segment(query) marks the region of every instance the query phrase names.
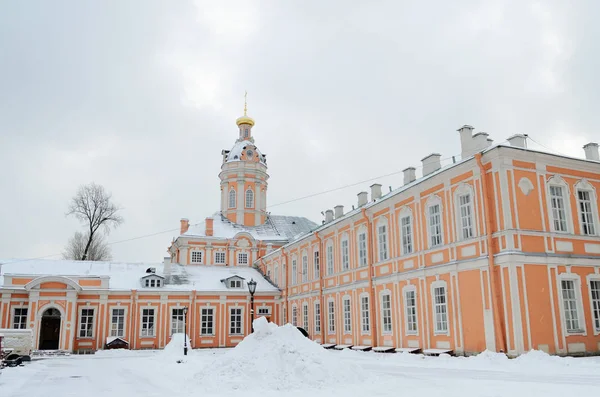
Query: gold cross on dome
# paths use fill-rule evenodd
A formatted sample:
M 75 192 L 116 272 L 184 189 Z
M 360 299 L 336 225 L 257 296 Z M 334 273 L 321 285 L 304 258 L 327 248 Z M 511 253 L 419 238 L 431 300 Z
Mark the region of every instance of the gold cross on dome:
M 244 95 L 245 100 L 244 109 L 244 116 L 248 115 L 247 114 L 247 91 L 245 91 L 245 97 Z

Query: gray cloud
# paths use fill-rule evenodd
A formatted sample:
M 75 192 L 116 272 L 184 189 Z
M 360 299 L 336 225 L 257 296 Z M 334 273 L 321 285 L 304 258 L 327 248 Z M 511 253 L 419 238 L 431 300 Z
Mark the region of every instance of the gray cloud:
M 268 154 L 271 178 L 268 201 L 273 204 L 421 164 L 419 159 L 432 152 L 441 152 L 445 159 L 460 152 L 456 128 L 468 122 L 500 142 L 516 132 L 527 133 L 543 144 L 571 155 L 582 156 L 581 145 L 597 138 L 599 91 L 596 42 L 600 30 L 593 19 L 599 12 L 597 2 L 522 1 L 328 2 L 209 2 L 137 1 L 95 2 L 4 2 L 0 7 L 0 156 L 3 166 L 0 181 L 3 204 L 0 209 L 0 257 L 31 257 L 58 253 L 78 225 L 64 216 L 67 203 L 79 184 L 95 181 L 104 185 L 122 206 L 126 223 L 109 237 L 112 242 L 177 227 L 180 216 L 198 221 L 218 210 L 220 150 L 232 146 L 236 135 L 235 118 L 241 114 L 244 89 L 249 91 L 249 113 L 256 119 L 255 136 L 262 151 Z M 351 207 L 358 191 L 368 188 L 370 183 L 272 208 L 272 213 L 297 214 L 320 220 L 320 211 L 339 203 Z M 116 259 L 159 261 L 173 236 L 169 233 L 112 246 Z M 401 175 L 380 179 L 383 185 L 400 186 Z

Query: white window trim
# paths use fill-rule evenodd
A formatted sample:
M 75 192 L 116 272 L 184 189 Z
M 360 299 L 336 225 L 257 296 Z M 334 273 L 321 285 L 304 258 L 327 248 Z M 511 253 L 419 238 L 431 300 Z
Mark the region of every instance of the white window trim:
M 441 198 L 436 195 L 430 197 L 427 201 L 425 208 L 425 215 L 427 234 L 427 245 L 429 249 L 437 249 L 443 246 L 445 241 L 444 230 L 444 221 L 443 217 L 444 211 Z M 439 245 L 432 246 L 432 237 L 430 219 L 430 208 L 436 205 L 439 205 L 440 227 L 440 239 L 441 241 Z
M 380 307 L 381 329 L 383 335 L 393 335 L 394 323 L 393 312 L 392 301 L 393 303 L 391 291 L 388 289 L 381 291 L 379 295 L 380 297 Z M 383 297 L 388 295 L 390 304 L 390 319 L 391 331 L 385 331 L 384 320 L 384 316 Z
M 199 314 L 199 326 L 200 330 L 199 331 L 199 335 L 205 337 L 215 336 L 216 334 L 216 326 L 217 310 L 215 306 L 212 306 L 208 305 L 210 306 L 200 306 L 198 316 Z M 202 310 L 205 309 L 212 309 L 213 311 L 213 319 L 212 324 L 213 322 L 212 330 L 213 332 L 209 334 L 210 333 L 203 334 L 202 331 Z
M 254 208 L 254 191 L 251 189 L 253 188 L 248 188 L 247 190 L 246 188 L 244 199 L 245 203 L 245 208 L 249 209 Z M 249 198 L 248 193 L 252 194 L 251 195 L 251 201 L 249 204 L 248 196 Z
M 14 327 L 15 323 L 14 321 L 15 317 L 15 313 L 16 309 L 27 309 L 27 314 L 25 318 L 25 326 L 27 326 L 23 329 L 28 329 L 29 327 L 29 317 L 30 315 L 28 306 L 16 306 L 12 308 L 11 313 L 12 315 L 10 319 L 10 329 L 15 329 Z M 18 329 L 22 329 L 24 328 L 20 328 Z
M 77 339 L 91 339 L 95 338 L 96 334 L 97 318 L 98 313 L 98 308 L 90 305 L 80 306 L 78 310 L 79 315 L 78 320 L 77 334 Z M 82 322 L 81 324 L 83 310 L 93 310 L 92 323 L 92 336 L 80 336 L 81 328 Z
M 437 280 L 431 284 L 430 288 L 432 315 L 432 327 L 435 335 L 443 335 L 450 336 L 450 321 L 448 293 L 448 289 L 447 282 L 443 280 Z M 443 286 L 444 290 L 444 295 L 446 311 L 446 331 L 436 330 L 437 322 L 435 307 L 436 307 L 435 296 L 435 289 Z
M 584 178 L 577 182 L 574 187 L 573 191 L 577 207 L 577 212 L 579 227 L 579 233 L 584 236 L 600 236 L 599 229 L 598 208 L 597 201 L 598 203 L 598 198 L 595 187 L 592 185 Z M 595 233 L 591 235 L 587 234 L 583 234 L 583 225 L 581 221 L 581 209 L 579 204 L 579 200 L 578 193 L 579 190 L 586 191 L 590 192 L 590 198 L 592 210 L 592 215 L 594 226 L 594 231 Z
M 291 280 L 290 285 L 297 285 L 298 283 L 298 259 L 296 254 L 292 255 L 290 270 L 291 268 Z
M 181 306 L 171 306 L 170 311 L 169 331 L 169 335 L 171 336 L 173 335 L 172 330 L 173 332 L 173 314 L 174 310 L 182 310 L 185 308 Z M 185 326 L 187 320 L 185 318 L 186 316 L 184 312 L 184 329 L 183 333 L 186 333 Z
M 245 311 L 243 306 L 231 306 L 228 311 L 229 315 L 227 321 L 227 327 L 228 327 L 227 331 L 229 336 L 237 336 L 244 335 L 245 333 Z M 231 333 L 231 321 L 232 311 L 235 309 L 241 309 L 241 314 L 240 333 Z
M 309 268 L 308 254 L 306 250 L 303 250 L 301 256 L 301 276 L 302 283 L 308 282 L 309 278 L 308 276 Z
M 390 234 L 390 230 L 389 223 L 386 217 L 384 216 L 377 221 L 376 226 L 377 254 L 378 262 L 388 261 L 391 259 Z M 380 239 L 379 230 L 381 226 L 385 226 L 385 248 L 386 258 L 382 260 Z
M 292 304 L 291 317 L 291 324 L 296 327 L 298 326 L 298 307 L 296 303 Z
M 302 328 L 305 329 L 308 333 L 310 330 L 310 314 L 308 302 L 303 302 L 302 307 L 302 314 L 301 312 L 302 320 Z M 304 316 L 305 312 L 305 308 L 306 310 L 306 317 Z M 304 321 L 306 318 L 306 324 Z
M 368 266 L 369 258 L 368 241 L 368 237 L 367 228 L 363 225 L 361 225 L 358 230 L 356 234 L 357 261 L 357 265 L 359 268 L 362 267 L 366 267 Z M 363 235 L 364 233 L 365 239 L 365 264 L 361 264 L 360 247 L 360 236 Z
M 201 250 L 192 250 L 190 253 L 190 263 L 198 264 L 202 264 L 204 260 L 204 252 Z M 200 255 L 200 261 L 194 261 L 193 256 L 194 258 L 194 253 L 199 253 Z
M 139 322 L 140 320 L 139 327 L 139 332 L 140 338 L 148 339 L 152 338 L 156 338 L 157 332 L 157 316 L 158 308 L 155 306 L 141 306 L 139 309 Z M 143 335 L 143 310 L 146 309 L 150 309 L 154 310 L 154 314 L 153 317 L 154 319 L 153 324 L 154 326 L 152 330 L 153 331 L 152 335 Z
M 557 291 L 559 299 L 559 310 L 561 318 L 561 325 L 563 333 L 566 337 L 576 335 L 583 336 L 587 336 L 587 330 L 585 314 L 583 306 L 582 291 L 581 278 L 578 274 L 572 273 L 560 273 L 557 277 Z M 580 332 L 571 332 L 567 331 L 565 315 L 561 281 L 568 280 L 574 281 L 577 314 L 580 327 Z
M 241 252 L 238 252 L 237 255 L 237 264 L 240 265 L 246 265 L 246 266 L 250 264 L 250 255 L 245 251 Z M 246 263 L 243 263 L 240 261 L 241 255 L 246 255 Z
M 359 302 L 360 324 L 360 335 L 371 335 L 373 326 L 372 321 L 372 312 L 373 306 L 369 294 L 365 292 L 359 295 Z M 369 330 L 364 332 L 363 323 L 363 312 L 362 301 L 363 297 L 367 297 L 368 307 L 368 320 Z
M 573 222 L 571 205 L 570 194 L 571 189 L 566 181 L 558 175 L 555 175 L 546 181 L 547 209 L 550 221 L 551 232 L 565 234 L 573 234 Z M 563 188 L 563 198 L 567 231 L 563 232 L 555 229 L 554 222 L 551 199 L 550 188 L 552 186 L 557 186 Z M 577 205 L 578 204 L 577 197 L 576 198 Z
M 262 306 L 257 306 L 255 315 L 258 316 L 261 309 L 267 309 L 267 314 L 263 313 L 259 315 L 264 316 L 271 316 L 272 312 L 271 307 L 266 305 L 260 305 Z
M 352 321 L 352 304 L 351 297 L 348 295 L 344 295 L 342 298 L 342 309 L 343 329 L 343 333 L 346 334 L 352 334 L 352 330 L 353 326 Z M 349 307 L 350 326 L 350 330 L 346 330 L 346 319 L 345 302 L 349 302 L 348 308 Z
M 351 270 L 350 259 L 350 250 L 349 237 L 347 233 L 343 233 L 342 238 L 340 240 L 340 255 L 341 271 L 343 272 Z M 347 247 L 346 253 L 347 253 L 346 257 L 347 259 L 346 266 L 344 263 L 344 255 L 343 242 L 345 242 Z
M 600 335 L 600 328 L 596 329 L 595 327 L 595 323 L 593 315 L 592 297 L 591 288 L 591 281 L 595 281 L 600 282 L 600 274 L 596 273 L 594 274 L 590 274 L 586 276 L 587 287 L 588 291 L 588 297 L 589 301 L 592 326 L 593 335 L 595 336 Z
M 335 300 L 332 298 L 328 298 L 327 302 L 326 313 L 327 323 L 326 321 L 327 330 L 327 334 L 330 335 L 335 335 L 336 333 L 336 320 L 335 322 L 336 313 Z M 334 303 L 333 304 L 333 330 L 331 330 L 330 323 L 330 302 Z
M 318 279 L 320 278 L 321 268 L 321 255 L 319 250 L 316 246 L 313 250 L 313 273 L 314 271 L 313 279 Z M 318 270 L 317 268 L 318 265 Z
M 407 285 L 402 288 L 402 295 L 403 309 L 404 322 L 405 334 L 413 336 L 419 336 L 420 329 L 419 325 L 418 302 L 418 294 L 416 286 L 411 284 L 412 285 Z M 414 292 L 415 300 L 415 313 L 416 331 L 408 331 L 408 317 L 406 293 L 411 291 Z
M 231 188 L 228 193 L 228 199 L 227 197 L 228 207 L 230 209 L 236 208 L 237 202 L 237 198 L 236 196 L 237 194 L 235 189 Z M 233 206 L 231 205 L 232 203 L 232 196 L 233 198 Z M 233 196 L 232 194 L 233 192 Z
M 214 254 L 214 263 L 217 264 L 225 264 L 227 260 L 227 253 L 224 251 L 216 251 Z M 217 254 L 223 254 L 224 259 L 223 262 L 218 262 L 217 259 Z
M 109 317 L 110 315 L 109 321 L 108 336 L 111 337 L 112 329 L 113 321 L 112 323 L 113 311 L 115 309 L 124 310 L 123 336 L 115 336 L 113 337 L 122 338 L 127 338 L 128 308 L 127 306 L 109 306 Z
M 411 255 L 415 253 L 415 240 L 414 223 L 414 219 L 412 211 L 408 206 L 404 206 L 399 213 L 398 220 L 398 226 L 400 234 L 400 249 L 402 255 Z M 411 252 L 406 252 L 403 241 L 404 237 L 404 230 L 402 226 L 402 218 L 408 217 L 410 222 L 411 236 Z
M 455 212 L 455 225 L 457 241 L 467 241 L 475 238 L 479 236 L 477 224 L 478 225 L 477 216 L 474 203 L 475 203 L 474 191 L 471 185 L 466 183 L 461 183 L 455 190 L 454 194 Z M 468 238 L 463 237 L 462 219 L 460 207 L 460 196 L 468 195 L 470 196 L 471 226 L 472 236 Z M 442 231 L 443 229 L 443 220 L 442 222 Z M 440 209 L 441 211 L 441 204 Z
M 330 239 L 326 244 L 326 275 L 331 276 L 331 275 L 335 274 L 335 254 L 334 250 L 333 243 Z M 329 250 L 331 250 L 331 258 L 329 258 Z
M 313 313 L 314 321 L 315 327 L 314 325 L 315 332 L 320 334 L 322 331 L 322 327 L 323 325 L 321 321 L 321 307 L 320 302 L 319 300 L 315 300 L 313 304 Z M 316 307 L 319 306 L 319 310 L 317 313 L 317 311 Z M 319 325 L 319 329 L 317 329 L 317 322 Z M 319 314 L 318 316 L 316 315 Z

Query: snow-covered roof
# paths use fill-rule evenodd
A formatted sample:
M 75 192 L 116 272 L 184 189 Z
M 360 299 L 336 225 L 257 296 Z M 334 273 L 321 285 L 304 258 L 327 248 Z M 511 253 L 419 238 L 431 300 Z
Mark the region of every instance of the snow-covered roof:
M 265 164 L 266 162 L 265 157 L 256 146 L 254 143 L 249 140 L 245 140 L 236 142 L 232 149 L 228 152 L 226 162 L 237 161 L 241 161 L 243 151 L 247 148 L 251 148 L 259 154 L 259 159 L 261 163 Z
M 171 264 L 164 268 L 162 264 L 79 261 L 38 259 L 26 260 L 10 259 L 8 260 L 0 260 L 0 286 L 5 286 L 5 276 L 63 276 L 76 280 L 80 278 L 109 277 L 108 290 L 145 290 L 146 288 L 140 286 L 140 278 L 147 276 L 146 269 L 151 266 L 157 268 L 156 274 L 165 278 L 165 286 L 158 288 L 148 288 L 149 291 L 171 290 L 176 291 L 187 291 L 191 290 L 213 292 L 231 291 L 220 281 L 229 277 L 238 276 L 246 280 L 254 279 L 257 283 L 256 292 L 278 292 L 277 288 L 270 283 L 255 269 L 251 267 L 239 266 L 234 267 L 226 266 L 188 265 Z M 99 287 L 87 287 L 91 289 L 104 289 Z
M 233 238 L 239 233 L 245 232 L 250 234 L 255 240 L 270 241 L 282 241 L 286 242 L 296 237 L 296 236 L 305 234 L 316 228 L 317 224 L 304 217 L 272 215 L 268 215 L 265 224 L 257 226 L 246 226 L 234 223 L 219 213 L 212 216 L 213 222 L 213 237 L 228 238 Z M 183 236 L 206 236 L 205 232 L 204 225 L 191 226 Z

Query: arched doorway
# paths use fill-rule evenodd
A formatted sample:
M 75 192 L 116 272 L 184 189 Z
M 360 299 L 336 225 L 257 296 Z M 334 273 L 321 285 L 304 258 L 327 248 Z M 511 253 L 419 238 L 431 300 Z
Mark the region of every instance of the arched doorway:
M 40 325 L 39 350 L 59 350 L 61 319 L 61 314 L 59 310 L 55 308 L 50 308 L 45 310 L 41 319 Z

